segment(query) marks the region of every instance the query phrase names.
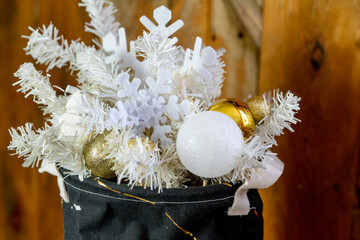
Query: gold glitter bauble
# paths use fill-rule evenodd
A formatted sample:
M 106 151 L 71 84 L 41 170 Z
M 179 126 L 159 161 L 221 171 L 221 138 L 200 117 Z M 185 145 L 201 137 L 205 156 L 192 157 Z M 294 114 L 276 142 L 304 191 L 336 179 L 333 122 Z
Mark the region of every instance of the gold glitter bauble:
M 235 121 L 242 131 L 245 139 L 249 138 L 254 132 L 256 126 L 255 121 L 251 113 L 247 104 L 238 100 L 234 99 L 224 99 L 218 101 L 212 105 L 209 109 L 209 111 L 217 111 L 227 115 Z
M 84 145 L 83 152 L 86 167 L 91 170 L 92 175 L 103 178 L 108 179 L 112 179 L 116 178 L 115 172 L 110 169 L 113 165 L 109 160 L 105 158 L 105 136 L 109 133 L 104 133 L 96 136 Z
M 145 137 L 140 137 L 140 139 L 142 143 L 146 150 L 151 151 L 155 149 L 155 145 L 149 138 Z M 136 150 L 137 146 L 137 138 L 133 138 L 129 140 L 128 145 L 131 148 L 135 148 Z
M 252 114 L 254 118 L 256 124 L 258 124 L 261 120 L 270 115 L 271 109 L 269 102 L 265 101 L 265 99 L 261 96 L 256 96 L 247 100 L 246 103 L 248 104 L 250 111 Z

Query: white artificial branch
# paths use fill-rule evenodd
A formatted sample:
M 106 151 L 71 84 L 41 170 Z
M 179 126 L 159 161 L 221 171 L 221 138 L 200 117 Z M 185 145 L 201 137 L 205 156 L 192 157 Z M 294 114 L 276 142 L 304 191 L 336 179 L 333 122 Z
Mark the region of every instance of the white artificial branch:
M 34 166 L 38 167 L 41 160 L 42 160 L 50 153 L 51 155 L 51 148 L 48 147 L 51 143 L 54 138 L 56 138 L 56 134 L 53 128 L 46 126 L 42 129 L 34 130 L 33 123 L 26 123 L 25 126 L 18 127 L 17 129 L 11 128 L 10 133 L 12 140 L 7 148 L 10 150 L 14 150 L 19 157 L 24 157 L 25 160 L 23 164 L 24 167 Z
M 144 30 L 143 36 L 139 36 L 135 43 L 136 50 L 139 57 L 143 58 L 146 65 L 151 71 L 151 72 L 154 77 L 159 69 L 175 69 L 181 61 L 181 47 L 174 45 L 178 42 L 176 38 L 160 38 L 157 36 L 150 33 L 146 33 Z
M 301 121 L 294 116 L 300 110 L 299 103 L 301 98 L 296 96 L 289 91 L 285 94 L 277 90 L 277 91 L 274 90 L 272 99 L 271 108 L 271 115 L 264 119 L 260 125 L 256 128 L 255 135 L 260 136 L 262 140 L 266 143 L 277 145 L 275 137 L 283 134 L 283 131 L 285 128 L 292 132 L 295 131 L 291 128 L 291 124 L 295 124 Z
M 77 76 L 78 75 L 77 81 L 81 84 L 80 88 L 89 92 L 99 97 L 106 98 L 108 101 L 112 99 L 113 101 L 117 100 L 117 85 L 115 81 L 117 74 L 116 70 L 112 64 L 107 65 L 105 62 L 105 55 L 93 48 L 89 48 L 82 52 L 77 55 L 76 63 L 76 67 L 78 70 Z
M 129 128 L 128 130 L 117 131 L 113 131 L 106 136 L 107 159 L 113 162 L 113 168 L 118 178 L 118 184 L 123 180 L 128 181 L 129 186 L 140 186 L 147 187 L 161 191 L 163 187 L 169 188 L 172 187 L 179 186 L 179 179 L 182 177 L 177 173 L 184 168 L 178 167 L 181 165 L 177 159 L 175 152 L 175 145 L 167 146 L 164 148 L 160 148 L 156 145 L 152 148 L 147 146 L 149 140 L 147 137 L 146 142 L 142 142 L 141 138 L 137 137 L 133 146 L 129 146 L 128 141 L 135 136 Z
M 101 40 L 106 34 L 111 33 L 117 35 L 118 28 L 120 27 L 120 23 L 116 22 L 114 14 L 117 11 L 111 1 L 101 0 L 82 0 L 78 6 L 85 7 L 91 19 L 91 21 L 85 24 L 85 31 L 92 33 L 99 37 Z
M 64 96 L 57 97 L 55 91 L 52 87 L 49 80 L 49 75 L 43 76 L 40 72 L 36 70 L 32 63 L 23 63 L 18 70 L 18 71 L 13 75 L 21 80 L 12 85 L 19 85 L 20 87 L 17 91 L 24 93 L 26 98 L 31 95 L 34 97 L 34 102 L 38 104 L 44 105 L 43 109 L 45 114 L 49 113 L 57 115 L 61 115 L 65 110 L 65 105 L 66 101 Z
M 73 41 L 69 44 L 67 40 L 65 40 L 63 36 L 58 34 L 58 29 L 51 23 L 47 28 L 44 24 L 42 30 L 41 28 L 37 29 L 29 28 L 32 32 L 30 36 L 23 36 L 29 40 L 25 49 L 27 55 L 31 55 L 38 63 L 48 65 L 47 72 L 55 67 L 60 68 L 64 67 L 69 62 L 69 69 L 74 70 L 72 65 L 76 65 L 76 57 L 77 53 L 83 51 L 87 48 L 83 42 Z
M 62 167 L 69 170 L 73 174 L 85 176 L 88 176 L 88 173 L 83 162 L 82 151 L 82 147 L 79 147 L 73 144 L 74 138 L 62 139 L 60 141 L 58 137 L 59 127 L 51 127 L 46 124 L 44 128 L 35 130 L 32 123 L 26 123 L 25 126 L 18 127 L 17 129 L 13 128 L 9 131 L 12 139 L 8 147 L 9 150 L 15 151 L 15 153 L 19 158 L 24 157 L 23 167 L 39 167 L 41 161 L 45 160 L 51 163 L 56 162 Z
M 97 133 L 102 133 L 106 130 L 110 130 L 111 129 L 116 128 L 108 117 L 108 113 L 110 109 L 109 105 L 105 103 L 100 101 L 99 98 L 93 97 L 90 100 L 84 95 L 80 104 L 81 105 L 78 109 L 78 113 L 83 120 L 83 125 L 86 129 L 86 134 Z

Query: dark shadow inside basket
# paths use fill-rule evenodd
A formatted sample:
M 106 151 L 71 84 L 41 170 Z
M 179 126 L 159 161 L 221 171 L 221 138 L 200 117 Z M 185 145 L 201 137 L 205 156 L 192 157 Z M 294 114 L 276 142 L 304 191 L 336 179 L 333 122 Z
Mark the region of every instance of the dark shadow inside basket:
M 65 239 L 189 239 L 263 239 L 262 202 L 257 190 L 250 190 L 248 194 L 251 210 L 247 216 L 228 216 L 227 211 L 233 202 L 235 192 L 240 185 L 217 184 L 204 187 L 197 187 L 164 189 L 160 193 L 156 190 L 145 189 L 141 187 L 130 187 L 124 184 L 119 185 L 114 182 L 103 179 L 86 178 L 81 182 L 77 176 L 64 175 L 64 180 L 70 199 L 69 203 L 63 203 Z

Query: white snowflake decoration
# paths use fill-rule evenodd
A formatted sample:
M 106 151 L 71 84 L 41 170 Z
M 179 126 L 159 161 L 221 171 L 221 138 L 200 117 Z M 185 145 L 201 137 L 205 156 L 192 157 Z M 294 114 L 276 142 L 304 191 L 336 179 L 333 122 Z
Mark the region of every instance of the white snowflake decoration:
M 140 21 L 152 34 L 156 35 L 161 38 L 168 38 L 182 27 L 184 24 L 182 20 L 178 20 L 167 27 L 166 26 L 170 21 L 172 17 L 172 15 L 171 11 L 164 6 L 161 6 L 154 10 L 154 17 L 155 21 L 159 24 L 157 26 L 148 18 L 145 16 L 140 17 Z
M 157 74 L 157 79 L 155 80 L 151 77 L 146 78 L 146 86 L 140 90 L 141 81 L 137 78 L 134 78 L 130 83 L 130 77 L 128 73 L 124 72 L 118 75 L 116 82 L 121 88 L 118 92 L 118 97 L 123 100 L 118 101 L 115 107 L 110 110 L 109 115 L 110 119 L 115 125 L 119 125 L 122 127 L 135 127 L 135 132 L 139 135 L 143 135 L 146 129 L 152 129 L 153 132 L 150 137 L 152 141 L 160 141 L 160 145 L 168 145 L 173 143 L 173 140 L 167 136 L 172 130 L 169 125 L 165 125 L 167 116 L 174 121 L 178 121 L 192 110 L 188 100 L 184 100 L 179 104 L 177 95 L 170 95 L 172 88 L 168 83 L 171 81 L 171 75 L 169 71 L 163 70 L 159 70 Z M 168 95 L 168 102 L 165 101 Z M 115 126 L 115 128 L 119 128 L 119 126 Z
M 187 115 L 190 114 L 192 109 L 190 101 L 186 100 L 184 100 L 180 103 L 178 103 L 179 99 L 178 96 L 174 95 L 171 95 L 168 100 L 168 103 L 164 106 L 165 110 L 169 117 L 175 121 L 178 121 Z
M 118 85 L 122 87 L 122 89 L 118 90 L 117 93 L 119 98 L 131 97 L 135 97 L 138 96 L 138 90 L 141 84 L 141 80 L 137 78 L 134 78 L 131 82 L 129 81 L 130 77 L 130 75 L 126 72 L 122 72 L 124 73 L 119 74 L 115 80 Z
M 124 27 L 118 30 L 118 43 L 115 35 L 111 32 L 104 36 L 102 40 L 103 45 L 103 49 L 109 54 L 105 59 L 107 64 L 112 63 L 116 63 L 119 69 L 124 70 L 130 67 L 135 70 L 135 76 L 140 77 L 144 77 L 146 73 L 146 69 L 145 69 L 143 64 L 138 60 L 136 56 L 135 43 L 134 41 L 130 41 L 130 49 L 128 52 L 127 41 Z
M 168 94 L 170 93 L 172 89 L 170 85 L 168 84 L 171 80 L 171 73 L 168 71 L 162 69 L 157 72 L 157 78 L 155 81 L 153 78 L 149 77 L 146 79 L 146 84 L 147 84 L 149 88 L 149 92 L 151 92 L 154 96 L 165 95 L 163 94 Z
M 205 81 L 211 81 L 213 76 L 210 71 L 208 71 L 206 67 L 211 66 L 215 64 L 217 55 L 216 51 L 212 48 L 210 47 L 206 47 L 202 49 L 202 39 L 199 37 L 197 37 L 195 43 L 194 50 L 191 52 L 190 48 L 186 50 L 185 58 L 184 63 L 181 69 L 182 72 L 191 71 L 189 70 L 194 69 L 196 71 L 203 77 Z

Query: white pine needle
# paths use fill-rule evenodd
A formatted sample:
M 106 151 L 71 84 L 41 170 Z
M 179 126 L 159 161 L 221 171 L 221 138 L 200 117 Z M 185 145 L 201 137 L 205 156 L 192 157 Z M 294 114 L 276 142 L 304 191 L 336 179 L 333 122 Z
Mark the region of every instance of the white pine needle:
M 262 124 L 257 127 L 256 131 L 256 135 L 261 137 L 264 142 L 273 144 L 277 145 L 275 137 L 283 134 L 283 131 L 285 128 L 292 132 L 295 131 L 291 128 L 291 124 L 295 124 L 301 121 L 294 116 L 300 110 L 299 103 L 301 99 L 293 94 L 289 91 L 285 94 L 279 91 L 274 90 L 272 99 L 271 110 L 271 115 L 264 119 Z
M 67 40 L 65 40 L 63 36 L 58 34 L 58 29 L 51 23 L 47 28 L 44 24 L 42 30 L 41 28 L 37 29 L 29 28 L 32 32 L 30 36 L 22 36 L 29 39 L 25 50 L 27 55 L 31 55 L 38 63 L 48 65 L 47 72 L 55 67 L 60 68 L 64 67 L 69 62 L 69 69 L 74 70 L 72 65 L 76 65 L 76 54 L 83 51 L 87 48 L 83 42 L 73 41 L 69 44 Z
M 38 104 L 44 105 L 43 109 L 45 114 L 50 113 L 56 115 L 61 115 L 65 110 L 65 105 L 66 101 L 64 96 L 57 97 L 55 92 L 50 83 L 49 78 L 50 75 L 43 76 L 41 73 L 36 70 L 32 63 L 23 63 L 18 70 L 14 75 L 21 80 L 12 85 L 18 85 L 21 87 L 17 90 L 25 94 L 25 98 L 32 95 L 34 98 L 34 102 Z
M 117 11 L 111 1 L 101 0 L 82 0 L 82 3 L 79 3 L 79 6 L 85 7 L 91 19 L 91 21 L 85 24 L 85 31 L 92 33 L 99 37 L 100 39 L 104 37 L 107 33 L 113 33 L 115 36 L 117 33 L 117 31 L 120 25 L 115 19 L 114 13 Z

